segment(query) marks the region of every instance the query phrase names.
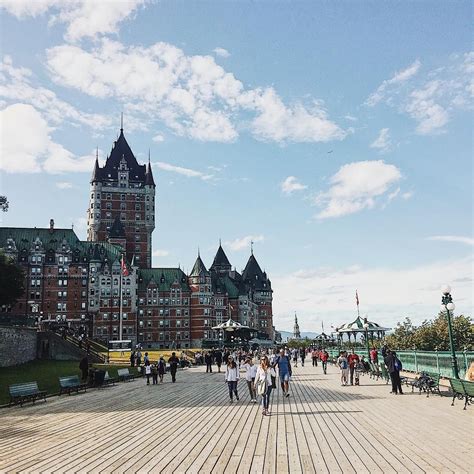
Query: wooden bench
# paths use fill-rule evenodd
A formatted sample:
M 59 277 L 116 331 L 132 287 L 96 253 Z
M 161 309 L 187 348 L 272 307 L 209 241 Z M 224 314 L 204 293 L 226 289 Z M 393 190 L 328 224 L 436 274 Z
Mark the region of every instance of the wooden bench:
M 10 399 L 9 406 L 20 403 L 20 406 L 22 406 L 24 402 L 30 401 L 34 404 L 36 400 L 42 398 L 46 402 L 46 391 L 39 391 L 38 385 L 36 381 L 32 382 L 22 383 L 10 385 L 9 388 Z
M 106 371 L 105 374 L 104 381 L 104 385 L 111 385 L 109 384 L 115 385 L 115 383 L 119 380 L 116 378 L 111 378 L 109 375 L 108 371 Z
M 130 373 L 128 368 L 124 368 L 122 369 L 118 369 L 117 372 L 118 377 L 119 381 L 130 381 L 135 379 L 136 375 Z
M 60 390 L 59 395 L 63 393 L 68 393 L 69 395 L 74 391 L 79 394 L 79 390 L 84 390 L 84 393 L 87 388 L 87 384 L 80 382 L 78 375 L 72 376 L 59 377 Z
M 457 398 L 461 400 L 463 399 L 465 400 L 464 409 L 465 410 L 468 404 L 472 402 L 474 398 L 474 382 L 467 381 L 459 379 L 453 379 L 449 379 L 453 396 L 451 407 L 454 405 L 454 400 Z

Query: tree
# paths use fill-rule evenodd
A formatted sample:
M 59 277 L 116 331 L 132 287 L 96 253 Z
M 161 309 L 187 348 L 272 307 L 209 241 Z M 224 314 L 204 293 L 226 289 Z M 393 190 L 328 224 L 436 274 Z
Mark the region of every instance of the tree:
M 5 305 L 11 305 L 15 303 L 19 297 L 23 296 L 24 290 L 24 274 L 22 269 L 11 259 L 4 254 L 0 252 L 0 306 Z
M 9 208 L 9 203 L 6 196 L 0 196 L 0 207 L 3 212 L 7 212 Z
M 402 349 L 412 349 L 414 344 L 414 340 L 413 340 L 416 328 L 411 321 L 407 316 L 404 321 L 397 323 L 397 326 L 392 334 L 386 337 L 386 341 L 388 346 L 393 348 Z

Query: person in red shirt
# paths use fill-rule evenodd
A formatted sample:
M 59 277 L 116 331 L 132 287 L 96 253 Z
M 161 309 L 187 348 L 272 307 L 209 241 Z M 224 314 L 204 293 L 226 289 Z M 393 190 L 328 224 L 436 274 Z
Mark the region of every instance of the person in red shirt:
M 375 347 L 372 347 L 371 351 L 370 352 L 370 362 L 372 362 L 378 370 L 378 352 Z
M 355 353 L 354 349 L 352 349 L 351 353 L 348 357 L 349 366 L 350 372 L 350 384 L 353 385 L 354 379 L 354 375 L 355 369 L 360 360 L 359 356 Z M 356 379 L 356 383 L 357 385 L 357 381 Z
M 329 356 L 328 352 L 326 350 L 322 350 L 320 354 L 320 359 L 322 363 L 322 366 L 324 374 L 326 374 L 327 370 L 327 363 Z

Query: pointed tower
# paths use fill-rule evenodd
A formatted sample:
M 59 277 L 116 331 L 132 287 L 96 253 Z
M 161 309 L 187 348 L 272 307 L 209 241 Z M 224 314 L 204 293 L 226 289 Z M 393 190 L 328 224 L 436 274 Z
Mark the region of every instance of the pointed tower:
M 298 321 L 297 315 L 295 312 L 295 318 L 293 334 L 293 339 L 301 339 L 301 336 Z
M 152 252 L 152 234 L 155 227 L 155 185 L 150 160 L 147 166 L 139 164 L 124 136 L 122 118 L 120 133 L 112 148 L 104 166 L 100 168 L 97 155 L 91 179 L 91 185 L 90 204 L 88 212 L 88 241 L 103 242 L 109 240 L 113 226 L 113 232 L 117 231 L 117 219 L 123 228 L 124 238 L 124 248 L 128 262 L 135 256 L 135 264 L 141 268 L 150 268 Z
M 211 272 L 214 272 L 219 275 L 230 274 L 232 267 L 223 249 L 220 240 L 219 242 L 219 246 L 213 262 L 210 268 Z

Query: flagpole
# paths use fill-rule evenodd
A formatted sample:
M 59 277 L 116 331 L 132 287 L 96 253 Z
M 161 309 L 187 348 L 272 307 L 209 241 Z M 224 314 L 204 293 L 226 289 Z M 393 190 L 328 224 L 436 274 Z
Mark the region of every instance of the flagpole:
M 122 315 L 123 304 L 122 295 L 122 283 L 123 273 L 122 269 L 123 257 L 123 253 L 122 255 L 120 267 L 120 271 L 119 290 L 120 303 L 119 310 L 119 340 L 122 341 L 123 326 Z

